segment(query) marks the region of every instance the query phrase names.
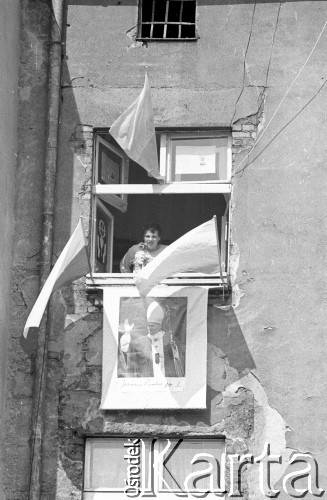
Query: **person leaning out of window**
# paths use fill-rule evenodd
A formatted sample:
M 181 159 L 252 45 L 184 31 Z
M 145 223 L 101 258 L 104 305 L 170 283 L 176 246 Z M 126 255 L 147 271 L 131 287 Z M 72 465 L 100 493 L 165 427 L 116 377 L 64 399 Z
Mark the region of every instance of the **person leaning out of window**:
M 132 246 L 127 252 L 120 263 L 120 269 L 122 273 L 127 273 L 136 272 L 140 270 L 162 251 L 167 246 L 160 243 L 161 239 L 161 227 L 155 223 L 144 226 L 143 231 L 143 242 Z

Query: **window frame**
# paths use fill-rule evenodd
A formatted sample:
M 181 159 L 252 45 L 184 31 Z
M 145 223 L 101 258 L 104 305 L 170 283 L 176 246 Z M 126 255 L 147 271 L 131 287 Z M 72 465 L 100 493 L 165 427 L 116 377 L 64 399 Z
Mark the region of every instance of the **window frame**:
M 197 18 L 198 6 L 196 0 L 191 1 L 195 1 L 195 12 L 194 23 L 182 21 L 176 22 L 169 22 L 167 19 L 168 14 L 166 10 L 165 18 L 165 22 L 154 21 L 153 17 L 155 17 L 152 10 L 152 18 L 150 22 L 146 22 L 142 21 L 143 1 L 145 0 L 139 0 L 138 5 L 138 27 L 136 40 L 139 41 L 152 42 L 150 41 L 159 42 L 163 42 L 167 41 L 172 42 L 184 41 L 195 42 L 198 40 L 197 23 Z M 167 26 L 177 24 L 179 27 L 179 34 L 183 25 L 194 25 L 194 37 L 174 37 L 170 38 L 166 37 L 156 37 L 150 36 L 148 37 L 142 36 L 142 28 L 144 24 L 149 24 L 152 28 L 150 28 L 150 35 L 153 30 L 153 26 L 161 24 L 165 25 L 164 26 L 164 34 L 166 31 Z M 180 0 L 183 4 L 191 0 Z M 166 4 L 172 1 L 177 1 L 175 0 L 165 0 Z M 152 0 L 154 5 L 157 0 Z
M 147 194 L 152 195 L 175 194 L 201 194 L 205 193 L 224 194 L 226 201 L 226 211 L 227 235 L 225 231 L 227 238 L 227 243 L 225 251 L 226 259 L 226 269 L 220 274 L 210 275 L 203 273 L 182 273 L 166 279 L 162 283 L 175 286 L 206 285 L 216 288 L 229 289 L 229 259 L 230 237 L 230 209 L 231 179 L 211 181 L 180 181 L 157 184 L 128 184 L 128 178 L 124 177 L 124 181 L 120 184 L 104 184 L 96 183 L 98 176 L 97 154 L 94 155 L 95 167 L 94 182 L 92 188 L 92 195 L 93 199 L 92 208 L 94 214 L 97 199 L 115 207 L 115 202 L 122 196 L 125 204 L 125 213 L 127 209 L 127 194 Z M 228 136 L 227 151 L 227 166 L 228 174 L 231 174 L 232 154 L 231 150 L 232 140 L 231 132 L 226 129 L 208 128 L 202 128 L 156 129 L 156 133 L 175 136 L 178 134 L 191 136 L 200 132 L 212 136 Z M 135 285 L 133 273 L 114 273 L 110 272 L 102 273 L 93 272 L 92 278 L 87 277 L 86 284 L 90 287 L 108 285 Z M 127 166 L 127 158 L 124 152 L 117 149 L 98 135 L 104 132 L 95 132 L 95 144 L 99 141 L 107 145 L 125 159 L 125 163 Z M 95 221 L 93 221 L 91 233 L 94 238 L 94 233 Z M 94 239 L 92 239 L 92 250 L 94 256 Z M 222 250 L 222 230 L 220 234 Z M 220 252 L 222 258 L 224 252 Z M 91 264 L 94 265 L 94 259 Z M 128 173 L 128 166 L 126 172 Z
M 200 129 L 195 129 L 161 130 L 157 128 L 157 133 L 160 134 L 160 153 L 159 157 L 160 173 L 165 179 L 166 184 L 179 183 L 207 184 L 218 183 L 230 184 L 231 180 L 232 166 L 232 136 L 230 131 L 218 129 L 204 128 Z M 226 138 L 227 140 L 226 154 L 227 172 L 226 179 L 194 180 L 188 180 L 180 181 L 172 179 L 173 161 L 172 149 L 173 145 L 173 141 L 178 139 L 187 140 L 195 139 L 195 133 L 197 139 L 201 138 L 205 139 Z
M 95 168 L 94 167 L 93 185 L 99 184 L 102 185 L 120 186 L 125 184 L 128 182 L 129 164 L 128 158 L 124 154 L 122 151 L 109 142 L 102 138 L 99 134 L 95 134 L 94 162 Z M 99 165 L 100 160 L 99 156 L 99 151 L 101 146 L 105 147 L 121 160 L 121 165 L 121 174 L 120 172 L 121 181 L 120 183 L 112 184 L 104 184 L 99 181 L 100 170 Z M 127 196 L 125 193 L 118 191 L 111 193 L 107 198 L 109 203 L 116 208 L 123 212 L 127 212 Z
M 116 444 L 120 441 L 122 448 L 129 438 L 136 439 L 135 437 L 118 435 L 117 436 L 109 435 L 111 436 L 91 437 L 87 437 L 85 441 L 84 468 L 83 500 L 111 500 L 115 494 L 115 498 L 126 498 L 125 488 L 118 488 L 115 486 L 92 487 L 92 456 L 94 444 L 105 443 L 111 444 L 111 442 Z M 213 449 L 216 444 L 221 457 L 226 453 L 226 441 L 224 436 L 191 436 L 171 435 L 163 436 L 159 435 L 157 436 L 138 436 L 138 439 L 144 440 L 147 444 L 147 450 L 149 450 L 148 445 L 150 441 L 152 444 L 152 461 L 156 454 L 163 452 L 168 440 L 177 441 L 181 439 L 191 444 L 196 442 L 199 443 L 211 442 Z M 142 490 L 141 496 L 153 496 L 153 492 L 156 498 L 161 499 L 168 499 L 167 495 L 171 495 L 170 498 L 175 498 L 175 494 L 181 493 L 181 490 L 163 488 L 161 478 L 157 476 L 157 485 L 151 481 L 153 489 L 148 489 Z M 217 492 L 211 492 L 205 498 L 212 498 L 216 499 L 225 495 L 217 495 Z M 192 497 L 194 493 L 199 493 L 199 491 L 193 490 L 189 492 Z M 220 478 L 222 485 L 224 480 L 221 476 L 222 467 L 220 471 Z M 200 451 L 194 448 L 194 455 Z M 128 464 L 126 460 L 126 473 Z M 224 462 L 221 459 L 220 466 Z M 125 446 L 125 453 L 127 452 Z

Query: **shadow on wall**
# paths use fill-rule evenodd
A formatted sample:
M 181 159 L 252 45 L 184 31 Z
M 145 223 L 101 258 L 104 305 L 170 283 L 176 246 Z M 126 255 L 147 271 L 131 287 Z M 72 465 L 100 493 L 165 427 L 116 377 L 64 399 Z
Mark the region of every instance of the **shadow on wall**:
M 58 160 L 56 186 L 55 229 L 55 261 L 71 235 L 71 226 L 72 214 L 75 213 L 76 223 L 78 222 L 76 211 L 73 206 L 77 194 L 74 190 L 73 181 L 73 176 L 78 178 L 78 173 L 75 165 L 76 161 L 75 146 L 74 136 L 76 128 L 80 122 L 79 114 L 72 88 L 68 86 L 62 86 L 61 91 L 61 124 L 59 130 L 58 153 Z M 70 81 L 66 60 L 64 60 L 62 69 L 63 77 L 63 81 Z M 81 169 L 85 170 L 81 164 Z
M 208 343 L 213 345 L 220 349 L 224 354 L 228 361 L 230 366 L 237 371 L 239 377 L 251 370 L 256 368 L 255 364 L 250 352 L 234 311 L 233 307 L 223 307 L 212 305 L 208 310 Z

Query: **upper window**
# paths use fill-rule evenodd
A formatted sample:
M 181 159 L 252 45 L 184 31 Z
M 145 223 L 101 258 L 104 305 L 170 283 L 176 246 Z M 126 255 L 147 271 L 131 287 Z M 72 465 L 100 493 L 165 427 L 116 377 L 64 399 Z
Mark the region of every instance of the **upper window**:
M 139 29 L 138 38 L 144 40 L 196 40 L 196 0 L 140 0 L 139 7 Z
M 213 130 L 201 131 L 192 131 L 164 132 L 160 133 L 160 174 L 165 177 L 166 182 L 206 182 L 229 181 L 231 173 L 231 164 L 229 157 L 231 149 L 231 136 L 226 132 L 222 132 Z

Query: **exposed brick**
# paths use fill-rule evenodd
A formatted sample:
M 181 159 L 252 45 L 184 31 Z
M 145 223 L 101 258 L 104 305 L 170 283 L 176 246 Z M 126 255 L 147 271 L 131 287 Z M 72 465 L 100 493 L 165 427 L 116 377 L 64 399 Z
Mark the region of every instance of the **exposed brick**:
M 250 137 L 250 132 L 246 132 L 242 131 L 241 132 L 237 132 L 233 133 L 233 138 L 234 138 L 238 139 L 236 138 Z
M 251 131 L 255 130 L 255 126 L 252 124 L 245 124 L 242 126 L 242 130 L 245 131 Z

